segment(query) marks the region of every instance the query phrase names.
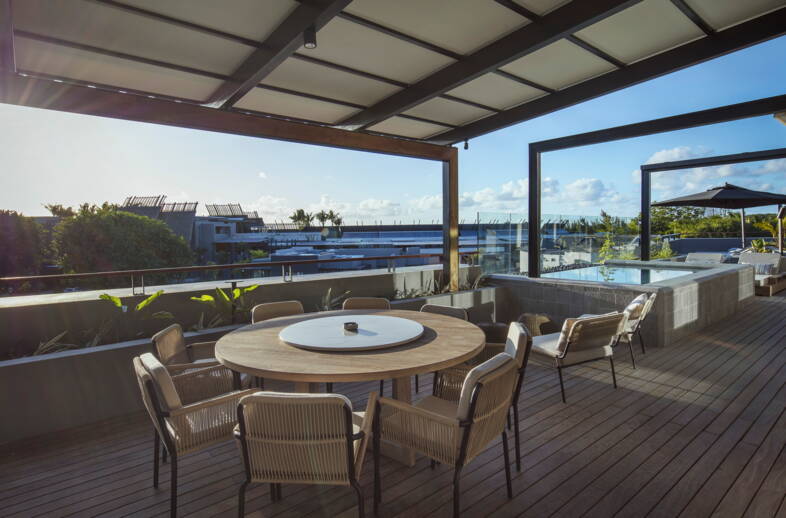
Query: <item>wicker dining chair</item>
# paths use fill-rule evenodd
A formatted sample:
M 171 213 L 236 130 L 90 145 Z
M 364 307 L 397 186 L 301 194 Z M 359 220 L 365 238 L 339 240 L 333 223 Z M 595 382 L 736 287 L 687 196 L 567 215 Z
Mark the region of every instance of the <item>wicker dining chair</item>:
M 457 307 L 432 304 L 425 304 L 421 307 L 420 312 L 432 313 L 455 318 L 466 321 L 468 321 L 468 315 L 466 309 Z M 415 393 L 419 392 L 419 377 L 416 373 L 415 378 Z
M 371 310 L 375 309 L 382 310 L 390 310 L 391 308 L 389 300 L 381 297 L 350 297 L 343 302 L 342 309 L 345 310 Z M 380 395 L 384 394 L 384 380 L 380 380 L 379 385 Z
M 454 467 L 453 486 L 453 515 L 457 518 L 460 507 L 460 476 L 463 467 L 485 450 L 491 441 L 501 434 L 505 466 L 506 481 L 508 498 L 512 498 L 512 488 L 508 447 L 505 423 L 518 373 L 516 362 L 509 354 L 502 353 L 471 370 L 465 379 L 458 402 L 451 402 L 431 395 L 412 405 L 401 401 L 379 397 L 373 423 L 374 475 L 374 510 L 376 515 L 381 503 L 380 449 L 382 440 L 393 442 L 422 454 L 437 462 Z
M 220 365 L 214 356 L 215 342 L 207 342 L 186 344 L 182 327 L 178 324 L 173 324 L 153 335 L 152 340 L 157 357 L 168 368 L 174 365 L 182 366 L 189 365 L 199 368 Z
M 259 304 L 253 307 L 251 311 L 251 322 L 256 323 L 274 318 L 285 316 L 290 316 L 304 314 L 304 309 L 302 303 L 297 300 L 283 301 Z
M 536 357 L 547 358 L 553 361 L 558 373 L 563 404 L 566 401 L 562 369 L 567 367 L 605 359 L 609 360 L 614 388 L 617 388 L 613 357 L 613 347 L 618 341 L 624 329 L 627 317 L 626 313 L 615 312 L 607 314 L 565 319 L 561 332 L 538 336 L 534 336 L 532 350 Z
M 145 407 L 152 421 L 155 430 L 153 487 L 157 488 L 159 480 L 159 450 L 161 442 L 170 457 L 171 480 L 170 515 L 174 518 L 177 514 L 177 473 L 178 459 L 186 454 L 202 450 L 212 445 L 231 439 L 235 421 L 237 402 L 245 395 L 252 394 L 253 390 L 230 392 L 233 381 L 230 371 L 222 367 L 216 367 L 193 370 L 174 376 L 153 354 L 147 353 L 133 359 L 133 365 Z M 211 393 L 221 389 L 226 393 L 220 396 L 202 400 L 202 395 L 206 392 Z
M 360 310 L 369 309 L 390 310 L 391 308 L 389 300 L 381 297 L 350 297 L 343 302 L 342 309 L 345 310 Z
M 279 317 L 301 315 L 305 313 L 302 303 L 297 300 L 291 300 L 287 301 L 283 301 L 259 304 L 254 306 L 251 310 L 251 320 L 252 324 Z M 260 377 L 255 377 L 255 383 L 259 388 L 264 390 L 264 379 Z M 328 392 L 332 392 L 332 384 L 328 384 Z
M 245 490 L 250 483 L 270 483 L 271 500 L 276 501 L 282 498 L 281 484 L 319 484 L 352 487 L 357 495 L 359 517 L 364 517 L 364 497 L 359 483 L 365 452 L 371 433 L 373 414 L 376 404 L 376 392 L 370 395 L 366 412 L 353 412 L 350 400 L 341 394 L 302 394 L 267 392 L 258 392 L 243 397 L 237 406 L 237 425 L 234 432 L 242 453 L 246 479 L 240 486 L 238 494 L 238 516 L 244 516 Z
M 518 322 L 513 322 L 509 326 L 505 344 L 487 344 L 484 349 L 484 354 L 499 354 L 503 352 L 513 357 L 516 362 L 519 374 L 513 392 L 511 408 L 513 416 L 512 425 L 514 432 L 517 471 L 521 471 L 520 434 L 520 427 L 518 409 L 518 404 L 525 374 L 533 344 L 533 338 L 527 327 Z M 474 365 L 470 364 L 461 364 L 435 373 L 434 396 L 451 401 L 459 401 L 464 381 Z M 508 428 L 511 429 L 511 421 L 509 417 L 508 422 Z

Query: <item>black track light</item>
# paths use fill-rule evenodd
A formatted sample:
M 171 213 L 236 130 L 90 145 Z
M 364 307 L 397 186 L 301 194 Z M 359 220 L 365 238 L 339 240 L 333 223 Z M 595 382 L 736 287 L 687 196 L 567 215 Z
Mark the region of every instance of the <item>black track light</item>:
M 314 26 L 310 26 L 305 30 L 303 34 L 304 42 L 304 47 L 307 49 L 314 49 L 317 47 L 316 34 L 316 30 Z

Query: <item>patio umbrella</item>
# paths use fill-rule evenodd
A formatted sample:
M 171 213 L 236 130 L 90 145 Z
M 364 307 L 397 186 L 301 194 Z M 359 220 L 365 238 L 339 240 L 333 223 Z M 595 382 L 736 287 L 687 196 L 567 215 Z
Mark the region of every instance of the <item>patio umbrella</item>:
M 752 190 L 726 183 L 722 186 L 712 188 L 705 191 L 655 203 L 651 206 L 687 206 L 708 207 L 730 209 L 741 209 L 742 239 L 742 248 L 745 248 L 745 232 L 744 228 L 745 208 L 786 204 L 786 195 Z

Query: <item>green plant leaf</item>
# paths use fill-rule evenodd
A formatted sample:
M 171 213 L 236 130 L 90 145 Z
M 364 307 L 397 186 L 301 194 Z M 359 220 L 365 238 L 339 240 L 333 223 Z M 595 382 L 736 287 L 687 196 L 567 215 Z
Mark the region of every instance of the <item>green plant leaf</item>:
M 118 297 L 110 295 L 106 293 L 105 293 L 101 295 L 100 294 L 99 299 L 108 301 L 112 303 L 118 308 L 122 308 L 123 304 L 122 305 L 122 300 Z
M 172 313 L 167 311 L 159 311 L 152 314 L 150 318 L 159 319 L 174 319 L 174 317 Z
M 154 301 L 164 293 L 163 290 L 159 290 L 142 301 L 136 306 L 135 311 L 140 311 L 151 304 Z
M 214 297 L 210 295 L 204 294 L 198 297 L 191 297 L 190 299 L 198 302 L 205 303 L 214 303 L 215 301 Z

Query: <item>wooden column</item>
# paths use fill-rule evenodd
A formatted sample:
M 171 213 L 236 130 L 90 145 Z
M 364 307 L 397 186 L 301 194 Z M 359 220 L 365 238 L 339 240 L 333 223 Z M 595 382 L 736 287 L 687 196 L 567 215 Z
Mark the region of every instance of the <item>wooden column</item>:
M 450 290 L 454 292 L 459 290 L 459 240 L 458 217 L 458 150 L 450 147 L 451 151 L 448 158 L 443 163 L 442 185 L 443 189 L 443 274 L 447 276 Z
M 0 70 L 11 72 L 16 72 L 13 36 L 13 28 L 11 4 L 11 0 L 0 0 Z

